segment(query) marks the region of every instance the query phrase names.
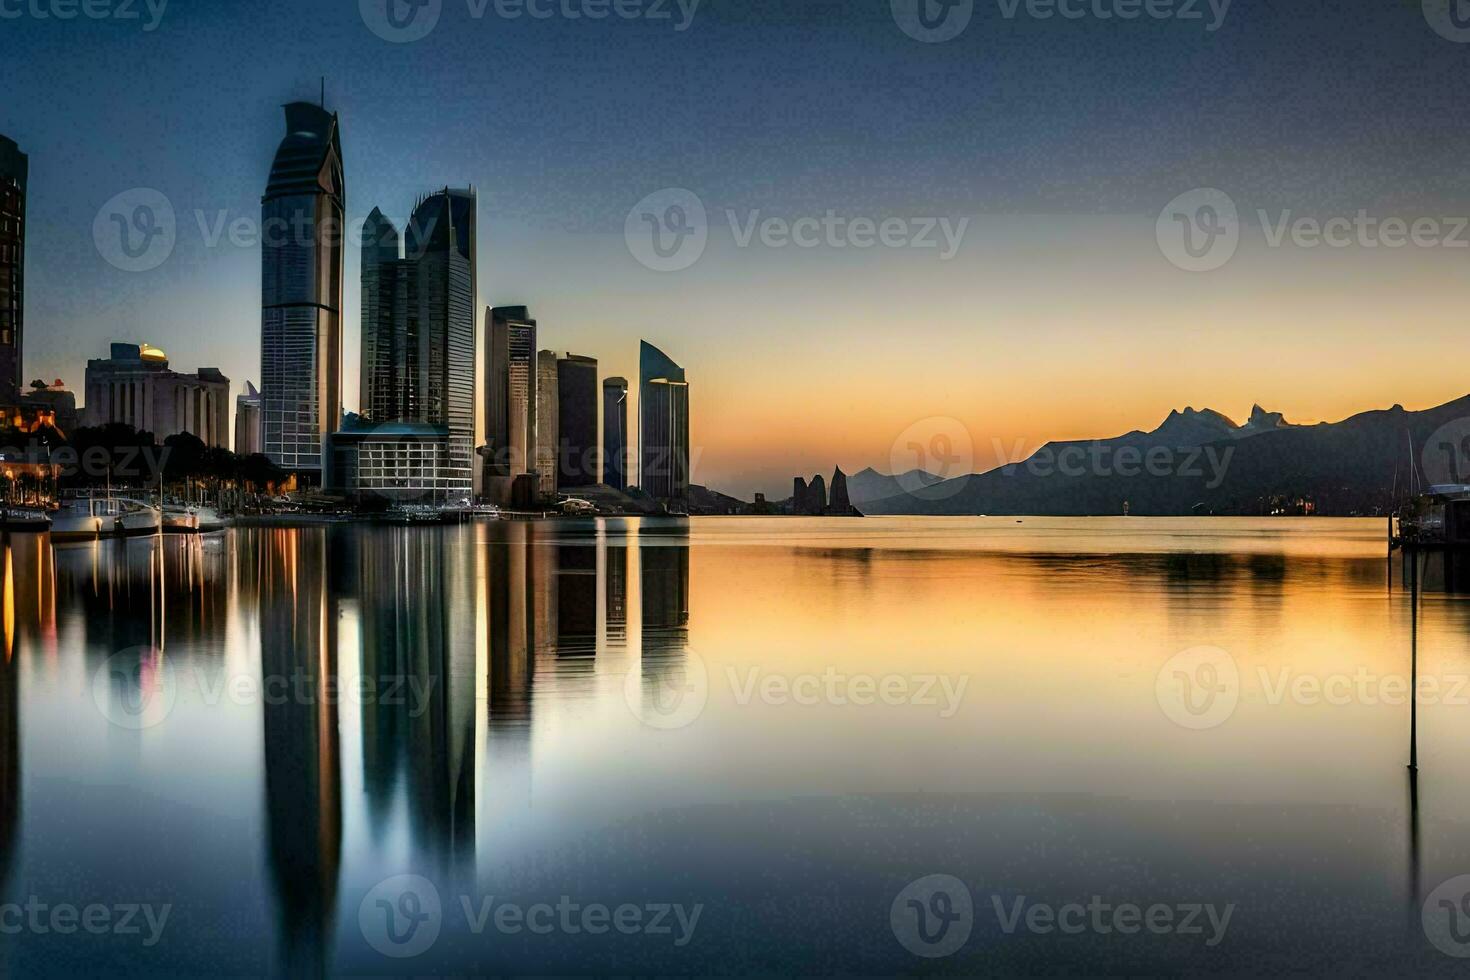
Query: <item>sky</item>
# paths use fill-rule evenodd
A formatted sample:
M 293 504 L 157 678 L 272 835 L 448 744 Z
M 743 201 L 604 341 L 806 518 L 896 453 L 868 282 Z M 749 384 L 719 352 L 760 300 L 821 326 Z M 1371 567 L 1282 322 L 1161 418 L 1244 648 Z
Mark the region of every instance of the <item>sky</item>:
M 1129 20 L 1130 0 L 957 0 L 929 40 L 911 1 L 531 0 L 444 0 L 397 1 L 392 22 L 382 0 L 130 3 L 128 15 L 61 17 L 67 0 L 0 0 L 0 129 L 30 155 L 25 374 L 81 386 L 85 362 L 116 340 L 158 344 L 180 370 L 219 366 L 239 389 L 259 376 L 260 246 L 250 235 L 213 235 L 223 221 L 253 222 L 282 125 L 281 103 L 320 97 L 341 117 L 349 225 L 377 206 L 402 227 L 418 194 L 450 184 L 479 190 L 479 305 L 529 305 L 544 347 L 598 356 L 602 374 L 636 379 L 638 339 L 654 342 L 688 370 L 696 481 L 730 493 L 788 495 L 794 474 L 909 469 L 918 447 L 944 447 L 954 466 L 982 469 L 1058 440 L 1153 428 L 1174 408 L 1207 406 L 1243 420 L 1254 402 L 1304 423 L 1395 404 L 1423 409 L 1470 392 L 1462 364 L 1470 205 L 1463 178 L 1470 140 L 1470 41 L 1432 0 L 1339 5 L 1161 0 Z M 110 261 L 93 225 L 141 191 L 162 195 L 174 211 L 174 246 L 157 266 L 132 272 Z M 359 335 L 358 254 L 348 250 L 344 309 L 346 409 L 357 408 Z M 667 271 L 648 246 L 657 224 L 688 228 Z M 1392 222 L 1419 228 L 1414 241 L 1392 233 Z M 428 33 L 404 42 L 394 22 Z M 1330 243 L 1311 230 L 1337 220 Z

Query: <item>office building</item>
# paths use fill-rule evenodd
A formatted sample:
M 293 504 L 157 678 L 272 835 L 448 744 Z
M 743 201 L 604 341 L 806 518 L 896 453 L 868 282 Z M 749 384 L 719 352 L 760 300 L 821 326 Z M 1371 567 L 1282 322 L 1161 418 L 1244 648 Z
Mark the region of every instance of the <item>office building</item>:
M 401 259 L 400 237 L 397 228 L 375 207 L 363 224 L 360 273 L 361 293 L 360 381 L 359 392 L 360 416 L 370 420 L 384 422 L 406 417 L 408 374 L 413 370 L 417 352 L 407 342 L 408 281 Z
M 245 392 L 237 396 L 235 418 L 235 442 L 234 451 L 237 455 L 246 456 L 261 453 L 261 398 L 260 393 L 251 382 L 247 381 Z
M 418 200 L 402 239 L 404 254 L 400 255 L 400 235 L 390 221 L 376 207 L 364 223 L 362 253 L 362 344 L 361 401 L 365 418 L 374 423 L 401 422 L 445 427 L 449 434 L 449 466 L 463 471 L 463 479 L 474 480 L 476 332 L 474 320 L 477 204 L 474 191 L 445 188 Z
M 602 423 L 603 429 L 602 482 L 616 490 L 626 490 L 628 486 L 627 477 L 628 461 L 627 405 L 628 381 L 621 377 L 609 377 L 602 382 Z
M 112 423 L 124 423 L 140 431 L 151 431 L 160 442 L 172 435 L 188 431 L 210 447 L 229 448 L 229 380 L 216 368 L 205 367 L 192 375 L 171 370 L 166 353 L 147 344 L 112 343 L 110 358 L 89 360 L 86 367 L 83 424 L 96 427 Z
M 643 340 L 640 345 L 639 464 L 639 487 L 653 498 L 677 509 L 688 500 L 690 455 L 688 387 L 684 370 L 653 345 Z
M 312 482 L 320 479 L 325 438 L 341 425 L 342 300 L 345 187 L 337 116 L 318 105 L 298 102 L 285 105 L 286 133 L 275 154 L 262 204 L 262 312 L 261 349 L 262 443 L 265 454 L 279 466 Z
M 325 485 L 357 504 L 389 503 L 448 504 L 460 506 L 468 504 L 473 496 L 472 471 L 462 465 L 449 426 L 403 421 L 376 423 L 351 415 L 341 429 L 329 437 Z
M 601 470 L 598 439 L 598 363 L 595 358 L 567 353 L 558 357 L 557 362 L 559 409 L 557 451 L 558 487 L 562 489 L 593 485 L 599 482 Z
M 537 326 L 524 306 L 491 308 L 486 310 L 485 411 L 487 457 L 485 467 L 485 494 L 497 502 L 509 502 L 513 480 L 533 471 L 535 458 L 537 373 L 535 369 Z
M 26 237 L 26 206 L 28 171 L 28 158 L 12 140 L 0 135 L 0 401 L 11 402 L 18 396 L 22 383 L 22 359 L 24 328 L 24 272 Z
M 541 350 L 537 354 L 536 389 L 536 429 L 534 471 L 537 477 L 539 493 L 551 497 L 558 491 L 559 399 L 558 355 L 552 350 Z

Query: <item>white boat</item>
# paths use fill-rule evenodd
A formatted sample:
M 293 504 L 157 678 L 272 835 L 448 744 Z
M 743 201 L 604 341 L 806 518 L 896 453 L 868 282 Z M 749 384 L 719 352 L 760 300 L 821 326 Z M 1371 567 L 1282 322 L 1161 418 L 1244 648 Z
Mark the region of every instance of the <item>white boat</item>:
M 51 534 L 53 541 L 76 540 L 92 540 L 114 531 L 116 518 L 107 511 L 106 502 L 87 497 L 77 497 L 63 500 L 60 507 L 52 513 Z
M 212 508 L 204 506 L 195 506 L 197 530 L 200 534 L 224 529 L 228 523 Z
M 150 503 L 131 498 L 113 498 L 119 509 L 116 521 L 117 533 L 130 536 L 135 535 L 156 534 L 160 532 L 162 525 L 162 516 L 159 508 Z

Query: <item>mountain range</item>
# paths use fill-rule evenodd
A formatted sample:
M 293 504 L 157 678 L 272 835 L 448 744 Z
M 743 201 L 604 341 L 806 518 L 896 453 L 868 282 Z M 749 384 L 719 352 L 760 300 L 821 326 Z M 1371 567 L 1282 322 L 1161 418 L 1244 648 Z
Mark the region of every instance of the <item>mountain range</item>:
M 867 467 L 848 479 L 851 501 L 866 514 L 974 515 L 1154 515 L 1298 513 L 1365 515 L 1386 513 L 1415 486 L 1470 480 L 1470 470 L 1459 472 L 1470 446 L 1470 399 L 1469 395 L 1434 408 L 1409 412 L 1400 405 L 1358 414 L 1337 422 L 1297 426 L 1257 405 L 1243 424 L 1209 408 L 1174 410 L 1152 431 L 1135 430 L 1110 439 L 1051 441 L 1026 458 L 982 473 L 939 475 L 918 470 L 889 475 Z

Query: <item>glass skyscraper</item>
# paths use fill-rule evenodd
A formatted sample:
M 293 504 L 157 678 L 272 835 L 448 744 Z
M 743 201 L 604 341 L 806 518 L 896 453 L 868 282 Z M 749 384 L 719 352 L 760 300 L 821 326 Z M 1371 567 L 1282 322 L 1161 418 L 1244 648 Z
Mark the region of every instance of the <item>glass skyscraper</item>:
M 486 441 L 491 454 L 486 466 L 486 493 L 494 496 L 507 494 L 508 488 L 496 488 L 491 481 L 509 479 L 533 471 L 536 455 L 537 325 L 524 306 L 487 308 L 486 317 L 487 343 L 485 397 Z
M 13 141 L 0 134 L 0 398 L 11 401 L 18 397 L 23 385 L 21 376 L 24 324 L 24 272 L 28 159 Z
M 342 296 L 345 192 L 337 116 L 318 105 L 298 102 L 285 105 L 286 134 L 276 151 L 262 205 L 262 363 L 261 378 L 263 451 L 273 462 L 313 483 L 320 479 L 325 436 L 341 427 Z
M 377 207 L 364 222 L 361 258 L 362 307 L 361 414 L 372 423 L 409 422 L 443 426 L 450 432 L 444 468 L 462 475 L 464 483 L 472 482 L 475 416 L 476 327 L 475 322 L 477 200 L 474 191 L 445 188 L 419 200 L 402 237 L 405 254 L 400 255 L 400 233 Z
M 682 504 L 688 498 L 690 453 L 688 388 L 684 370 L 656 347 L 643 340 L 640 345 L 639 436 L 639 486 L 656 500 Z
M 558 390 L 558 439 L 557 452 L 558 486 L 567 488 L 591 485 L 598 482 L 601 468 L 598 459 L 598 408 L 597 359 L 585 355 L 566 354 L 557 358 Z
M 409 319 L 416 327 L 409 339 L 417 348 L 416 369 L 410 376 L 410 399 L 414 420 L 449 427 L 451 468 L 471 475 L 475 441 L 476 351 L 475 293 L 477 201 L 474 190 L 445 188 L 418 202 L 405 233 L 405 261 L 412 268 L 405 278 L 412 278 Z
M 609 377 L 602 382 L 603 449 L 602 470 L 602 483 L 618 490 L 626 490 L 628 486 L 627 478 L 628 458 L 627 403 L 628 381 L 621 377 Z

